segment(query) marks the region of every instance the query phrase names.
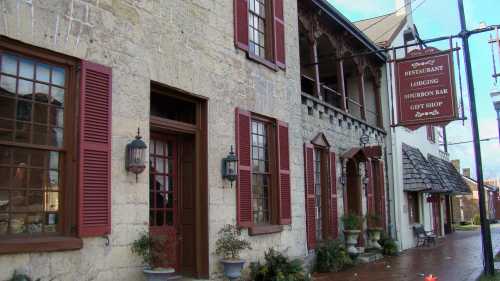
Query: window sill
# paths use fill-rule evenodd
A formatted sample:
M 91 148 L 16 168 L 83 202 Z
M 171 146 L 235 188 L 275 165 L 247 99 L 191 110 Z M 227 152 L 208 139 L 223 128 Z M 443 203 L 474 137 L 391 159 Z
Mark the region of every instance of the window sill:
M 277 72 L 279 69 L 279 67 L 273 62 L 263 58 L 257 56 L 248 51 L 247 52 L 247 56 L 249 59 L 261 64 Z
M 0 254 L 26 253 L 29 252 L 45 252 L 60 251 L 77 250 L 82 248 L 83 244 L 82 239 L 75 237 L 67 237 L 58 236 L 54 237 L 50 237 L 8 238 L 0 240 Z
M 269 234 L 278 233 L 282 231 L 283 231 L 283 226 L 279 225 L 256 225 L 258 226 L 253 226 L 249 228 L 249 235 L 252 236 L 262 235 Z

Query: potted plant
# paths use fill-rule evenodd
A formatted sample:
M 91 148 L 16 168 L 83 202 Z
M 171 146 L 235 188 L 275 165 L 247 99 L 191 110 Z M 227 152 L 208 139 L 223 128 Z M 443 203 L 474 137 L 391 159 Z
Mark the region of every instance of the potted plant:
M 346 238 L 347 251 L 351 256 L 355 256 L 359 254 L 359 252 L 356 246 L 358 242 L 358 238 L 361 231 L 362 221 L 363 223 L 363 218 L 356 214 L 352 214 L 343 215 L 342 219 L 344 227 L 344 234 Z
M 381 217 L 375 214 L 369 214 L 367 218 L 368 227 L 367 232 L 368 230 L 368 235 L 369 247 L 374 249 L 381 250 L 382 248 L 380 244 L 379 243 L 383 229 L 384 228 L 380 227 L 382 221 Z
M 138 239 L 133 242 L 132 247 L 132 252 L 142 258 L 145 266 L 143 271 L 147 281 L 163 281 L 175 276 L 175 269 L 168 267 L 162 267 L 163 264 L 168 264 L 168 261 L 166 257 L 166 238 L 153 237 L 144 231 Z
M 239 253 L 246 249 L 251 249 L 250 243 L 241 237 L 241 232 L 236 226 L 227 224 L 218 233 L 219 237 L 216 243 L 216 249 L 215 253 L 222 257 L 221 262 L 224 268 L 224 275 L 231 280 L 235 280 L 241 276 L 241 271 L 245 263 L 245 260 L 240 259 Z

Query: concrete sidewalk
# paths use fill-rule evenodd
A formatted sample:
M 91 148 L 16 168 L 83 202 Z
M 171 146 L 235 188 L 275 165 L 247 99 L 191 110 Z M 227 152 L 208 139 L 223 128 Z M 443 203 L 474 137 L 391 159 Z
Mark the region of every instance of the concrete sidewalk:
M 435 247 L 411 249 L 403 252 L 400 256 L 394 257 L 388 257 L 373 263 L 360 265 L 345 271 L 339 273 L 323 274 L 318 274 L 314 275 L 314 281 L 356 281 L 360 280 L 367 281 L 423 281 L 425 276 L 432 274 L 438 277 L 438 281 L 474 281 L 482 273 L 482 254 L 481 237 L 479 231 L 458 231 L 439 240 Z M 497 226 L 492 226 L 492 234 L 493 248 L 496 249 L 495 254 L 500 248 L 500 228 Z

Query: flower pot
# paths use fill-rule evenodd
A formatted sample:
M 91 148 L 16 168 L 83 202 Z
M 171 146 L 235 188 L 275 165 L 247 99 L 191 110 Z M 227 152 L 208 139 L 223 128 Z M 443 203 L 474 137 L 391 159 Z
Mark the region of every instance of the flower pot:
M 360 253 L 359 252 L 356 247 L 356 246 L 358 243 L 358 238 L 361 231 L 359 230 L 344 230 L 344 232 L 347 248 L 347 252 L 352 256 L 356 256 Z
M 221 260 L 222 265 L 223 264 L 224 270 L 224 274 L 230 281 L 236 280 L 241 276 L 241 272 L 245 263 L 245 260 Z
M 381 236 L 382 228 L 369 228 L 368 231 L 369 248 L 380 249 L 378 250 L 382 249 L 381 245 L 377 242 L 380 240 Z
M 145 268 L 143 271 L 146 279 L 148 281 L 166 281 L 168 280 L 172 277 L 176 276 L 175 271 L 175 269 L 171 268 L 159 268 L 153 269 L 149 268 Z

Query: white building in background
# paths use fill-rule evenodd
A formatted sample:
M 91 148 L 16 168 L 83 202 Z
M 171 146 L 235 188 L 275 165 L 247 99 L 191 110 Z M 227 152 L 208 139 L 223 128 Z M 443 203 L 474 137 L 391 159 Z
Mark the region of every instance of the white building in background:
M 441 237 L 452 231 L 452 207 L 450 203 L 450 195 L 460 190 L 466 185 L 458 179 L 458 173 L 448 161 L 448 155 L 441 151 L 437 135 L 439 131 L 435 126 L 425 126 L 413 131 L 403 127 L 391 127 L 388 147 L 392 148 L 388 155 L 390 187 L 389 197 L 390 213 L 389 227 L 392 237 L 399 241 L 400 250 L 416 247 L 416 239 L 414 233 L 414 226 L 423 225 L 426 231 L 432 231 Z M 387 48 L 405 45 L 405 33 L 414 39 L 407 44 L 415 43 L 418 36 L 412 17 L 411 0 L 396 0 L 396 8 L 394 12 L 386 15 L 360 21 L 355 23 L 368 37 L 380 46 Z M 388 78 L 389 106 L 395 103 L 396 88 L 393 67 L 388 64 L 386 68 L 386 74 Z M 396 60 L 405 57 L 405 49 L 400 49 L 396 51 Z M 391 118 L 395 119 L 397 108 L 391 109 Z M 390 59 L 394 59 L 393 53 L 390 51 Z M 436 169 L 435 165 L 439 165 L 440 169 Z M 393 125 L 398 120 L 392 120 Z

